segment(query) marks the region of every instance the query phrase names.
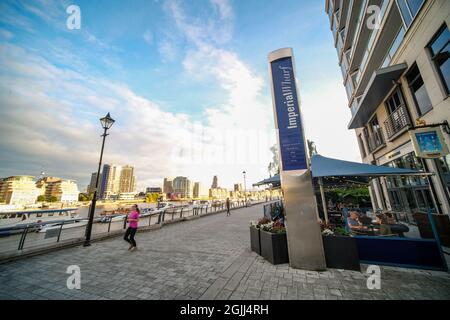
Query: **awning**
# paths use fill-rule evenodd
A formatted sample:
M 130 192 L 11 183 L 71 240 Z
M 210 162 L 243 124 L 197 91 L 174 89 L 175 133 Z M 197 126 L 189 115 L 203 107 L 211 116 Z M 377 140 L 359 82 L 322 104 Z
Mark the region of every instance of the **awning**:
M 407 64 L 403 63 L 397 65 L 391 66 L 377 70 L 373 75 L 363 95 L 357 110 L 350 122 L 348 129 L 354 129 L 364 127 L 388 93 L 393 88 L 394 84 L 407 69 Z
M 311 169 L 313 178 L 326 177 L 370 177 L 393 176 L 422 175 L 425 173 L 415 170 L 373 165 L 366 164 L 328 158 L 318 155 L 314 155 L 311 160 Z
M 323 178 L 327 177 L 331 178 L 346 177 L 345 181 L 355 183 L 363 183 L 371 178 L 389 176 L 399 176 L 430 175 L 430 174 L 415 170 L 390 167 L 386 166 L 379 166 L 340 160 L 329 158 L 318 155 L 314 155 L 311 159 L 311 166 L 312 176 L 315 178 Z M 264 180 L 254 185 L 255 186 L 280 183 L 280 176 L 277 175 L 269 179 Z
M 270 184 L 275 185 L 279 185 L 280 183 L 280 176 L 278 175 L 276 175 L 272 177 L 259 182 L 252 185 L 255 186 L 268 185 Z

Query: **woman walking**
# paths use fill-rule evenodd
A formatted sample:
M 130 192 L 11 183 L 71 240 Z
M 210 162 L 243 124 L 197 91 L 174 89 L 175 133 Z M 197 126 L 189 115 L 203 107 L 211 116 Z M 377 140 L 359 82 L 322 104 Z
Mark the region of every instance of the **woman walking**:
M 132 210 L 127 217 L 127 220 L 129 224 L 129 226 L 125 233 L 124 240 L 130 243 L 129 251 L 133 251 L 137 249 L 137 247 L 136 242 L 134 238 L 138 228 L 138 224 L 140 213 L 140 211 L 137 205 L 133 205 Z

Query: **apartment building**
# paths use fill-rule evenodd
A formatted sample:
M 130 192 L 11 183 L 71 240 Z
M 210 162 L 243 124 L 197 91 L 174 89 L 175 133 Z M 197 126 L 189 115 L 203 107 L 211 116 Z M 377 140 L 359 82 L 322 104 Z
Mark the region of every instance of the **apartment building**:
M 0 203 L 8 205 L 29 205 L 35 203 L 39 194 L 39 190 L 36 186 L 33 176 L 11 176 L 0 180 Z
M 54 197 L 58 202 L 64 202 L 68 203 L 77 202 L 79 194 L 80 193 L 76 182 L 72 180 L 67 180 L 59 179 L 59 180 L 48 182 L 45 188 L 45 193 L 46 199 L 50 199 Z
M 446 0 L 326 0 L 326 8 L 347 94 L 350 119 L 348 128 L 356 132 L 362 160 L 366 163 L 421 170 L 434 174 L 429 177 L 378 178 L 371 183 L 370 190 L 374 207 L 391 210 L 402 209 L 411 212 L 431 208 L 440 213 L 450 213 L 450 156 L 431 159 L 417 158 L 410 132 L 417 127 L 434 125 L 442 131 L 443 143 L 449 144 L 449 128 L 444 123 L 450 120 L 450 62 L 449 58 L 450 42 L 450 1 Z
M 193 182 L 186 177 L 184 177 L 178 176 L 180 177 L 176 177 L 173 181 L 173 191 L 175 195 L 179 198 L 192 198 L 193 194 Z

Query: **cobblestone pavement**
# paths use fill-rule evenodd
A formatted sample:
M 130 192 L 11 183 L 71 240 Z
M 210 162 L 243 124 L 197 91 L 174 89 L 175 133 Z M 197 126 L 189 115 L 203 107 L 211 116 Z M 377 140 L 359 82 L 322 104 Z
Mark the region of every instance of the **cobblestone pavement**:
M 368 290 L 366 286 L 367 275 L 364 273 L 331 269 L 325 272 L 313 272 L 291 269 L 288 265 L 274 266 L 249 250 L 249 221 L 261 217 L 262 205 L 232 211 L 231 218 L 222 213 L 190 221 L 164 226 L 161 230 L 137 234 L 139 251 L 127 252 L 128 245 L 120 238 L 94 243 L 90 248 L 76 247 L 0 265 L 0 298 L 5 299 L 288 299 L 450 299 L 450 274 L 446 273 L 393 268 L 382 268 L 381 279 L 381 290 Z M 69 275 L 66 271 L 69 265 L 78 265 L 81 270 L 81 290 L 69 290 L 65 284 Z M 368 266 L 363 266 L 363 272 Z

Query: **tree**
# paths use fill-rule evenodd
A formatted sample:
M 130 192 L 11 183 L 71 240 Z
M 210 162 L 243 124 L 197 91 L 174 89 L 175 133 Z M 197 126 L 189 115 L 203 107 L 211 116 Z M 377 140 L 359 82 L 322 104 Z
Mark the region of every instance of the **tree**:
M 161 196 L 157 193 L 150 193 L 146 195 L 146 199 L 145 202 L 150 203 L 156 203 L 160 197 Z
M 271 150 L 273 156 L 271 161 L 268 166 L 269 175 L 271 176 L 276 175 L 280 173 L 280 163 L 279 158 L 278 147 L 275 143 L 270 149 L 270 152 Z
M 40 202 L 45 202 L 45 196 L 44 195 L 40 195 L 37 197 L 37 201 Z
M 93 194 L 80 193 L 78 199 L 78 201 L 91 201 L 93 197 Z
M 318 154 L 317 150 L 316 145 L 313 141 L 309 140 L 307 140 L 308 147 L 310 159 L 313 155 L 317 155 Z
M 57 202 L 58 200 L 56 196 L 50 196 L 49 198 L 48 196 L 48 201 L 51 202 Z

